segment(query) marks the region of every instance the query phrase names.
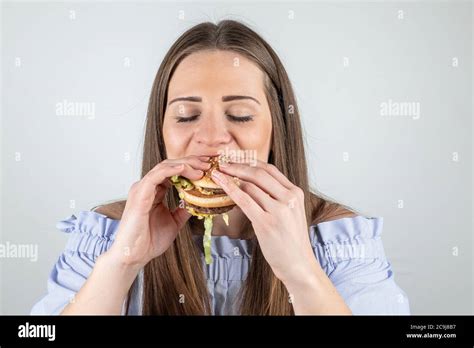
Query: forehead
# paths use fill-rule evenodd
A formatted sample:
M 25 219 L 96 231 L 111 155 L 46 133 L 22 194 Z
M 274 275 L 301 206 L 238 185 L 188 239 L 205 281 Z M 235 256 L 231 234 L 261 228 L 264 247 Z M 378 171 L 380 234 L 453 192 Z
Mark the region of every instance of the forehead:
M 168 92 L 169 98 L 187 95 L 199 95 L 203 93 L 215 93 L 220 96 L 228 94 L 244 93 L 259 96 L 263 95 L 263 78 L 264 74 L 256 64 L 242 55 L 236 52 L 219 50 L 208 50 L 194 53 L 185 58 L 177 67 L 172 77 L 168 87 Z

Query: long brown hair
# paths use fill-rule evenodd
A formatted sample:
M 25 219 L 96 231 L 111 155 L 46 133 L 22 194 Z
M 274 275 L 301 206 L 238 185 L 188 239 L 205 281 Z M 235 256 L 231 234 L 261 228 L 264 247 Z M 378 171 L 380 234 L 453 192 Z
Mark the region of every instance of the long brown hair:
M 204 50 L 224 50 L 239 53 L 254 62 L 264 73 L 265 92 L 272 116 L 272 141 L 268 162 L 273 164 L 294 184 L 305 192 L 305 206 L 308 225 L 346 215 L 350 208 L 326 198 L 315 190 L 309 188 L 303 136 L 296 99 L 289 79 L 280 59 L 267 42 L 248 26 L 234 20 L 224 20 L 216 24 L 208 22 L 196 25 L 181 35 L 171 47 L 162 61 L 154 81 L 149 102 L 145 134 L 142 169 L 142 177 L 158 164 L 166 158 L 166 150 L 162 132 L 165 109 L 167 102 L 167 88 L 173 73 L 181 61 L 192 53 Z M 201 260 L 201 253 L 192 237 L 191 218 L 171 246 L 165 253 L 149 262 L 144 269 L 144 278 L 142 312 L 145 315 L 155 314 L 166 315 L 192 315 L 211 314 L 210 302 Z M 251 265 L 241 292 L 240 305 L 240 313 L 246 315 L 289 315 L 294 314 L 285 286 L 275 275 L 263 255 L 257 240 L 252 253 Z M 171 189 L 165 197 L 165 203 L 171 209 L 175 208 L 179 200 L 176 190 Z M 107 213 L 107 209 L 100 210 L 107 215 L 121 216 L 126 201 L 120 201 Z M 179 301 L 182 296 L 186 299 L 184 304 Z M 252 229 L 251 223 L 247 229 Z

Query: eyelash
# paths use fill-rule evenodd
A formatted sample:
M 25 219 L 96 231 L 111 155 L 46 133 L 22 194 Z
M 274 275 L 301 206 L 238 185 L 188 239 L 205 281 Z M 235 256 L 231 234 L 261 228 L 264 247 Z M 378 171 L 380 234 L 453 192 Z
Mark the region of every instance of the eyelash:
M 226 115 L 231 121 L 240 123 L 243 122 L 248 122 L 253 120 L 253 116 L 252 115 L 242 116 L 240 117 L 227 114 L 229 115 Z M 178 123 L 187 122 L 191 122 L 197 119 L 198 116 L 201 116 L 199 115 L 192 115 L 194 116 L 184 117 L 180 117 L 178 116 L 174 118 L 176 118 Z
M 235 122 L 248 122 L 253 120 L 253 116 L 251 115 L 243 116 L 239 116 L 227 115 L 228 118 Z
M 181 117 L 177 116 L 175 117 L 178 123 L 185 122 L 191 122 L 195 120 L 199 115 L 192 115 L 194 116 L 185 117 Z

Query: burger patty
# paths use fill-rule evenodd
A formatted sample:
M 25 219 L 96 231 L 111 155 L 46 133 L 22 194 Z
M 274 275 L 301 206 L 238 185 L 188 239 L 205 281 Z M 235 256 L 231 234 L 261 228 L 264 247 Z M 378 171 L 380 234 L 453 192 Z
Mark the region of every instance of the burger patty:
M 221 194 L 226 194 L 226 193 L 223 189 L 219 188 L 202 188 L 205 190 L 211 192 L 216 195 Z
M 195 188 L 194 189 L 188 190 L 186 192 L 191 195 L 199 197 L 205 197 L 218 196 L 223 195 L 221 196 L 228 195 L 221 189 L 209 189 L 207 188 L 204 190 L 211 191 L 213 192 L 210 194 L 206 194 L 201 192 Z
M 229 206 L 211 208 L 201 207 L 185 202 L 186 206 L 194 209 L 196 212 L 204 214 L 221 214 L 226 212 L 232 209 L 235 205 L 236 204 L 228 205 Z

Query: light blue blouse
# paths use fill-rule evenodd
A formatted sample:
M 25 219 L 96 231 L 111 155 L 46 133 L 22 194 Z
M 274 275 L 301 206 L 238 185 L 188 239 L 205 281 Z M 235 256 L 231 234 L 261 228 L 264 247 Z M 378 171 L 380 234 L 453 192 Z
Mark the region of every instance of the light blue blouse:
M 373 218 L 357 216 L 325 222 L 310 226 L 310 239 L 314 253 L 321 266 L 354 314 L 388 314 L 403 315 L 410 314 L 409 303 L 406 293 L 395 283 L 394 273 L 384 251 L 381 238 L 383 218 Z M 115 220 L 93 211 L 83 211 L 57 223 L 57 228 L 70 235 L 65 248 L 53 267 L 47 282 L 47 293 L 32 307 L 31 314 L 59 314 L 80 289 L 91 272 L 98 256 L 109 249 L 114 240 L 120 220 Z M 237 294 L 247 274 L 251 259 L 252 240 L 232 239 L 226 236 L 213 236 L 211 241 L 213 261 L 209 266 L 205 264 L 202 246 L 202 236 L 194 236 L 195 240 L 200 248 L 214 315 L 230 315 L 237 314 Z M 141 307 L 143 274 L 142 270 L 134 283 L 129 314 L 136 315 L 141 314 Z

